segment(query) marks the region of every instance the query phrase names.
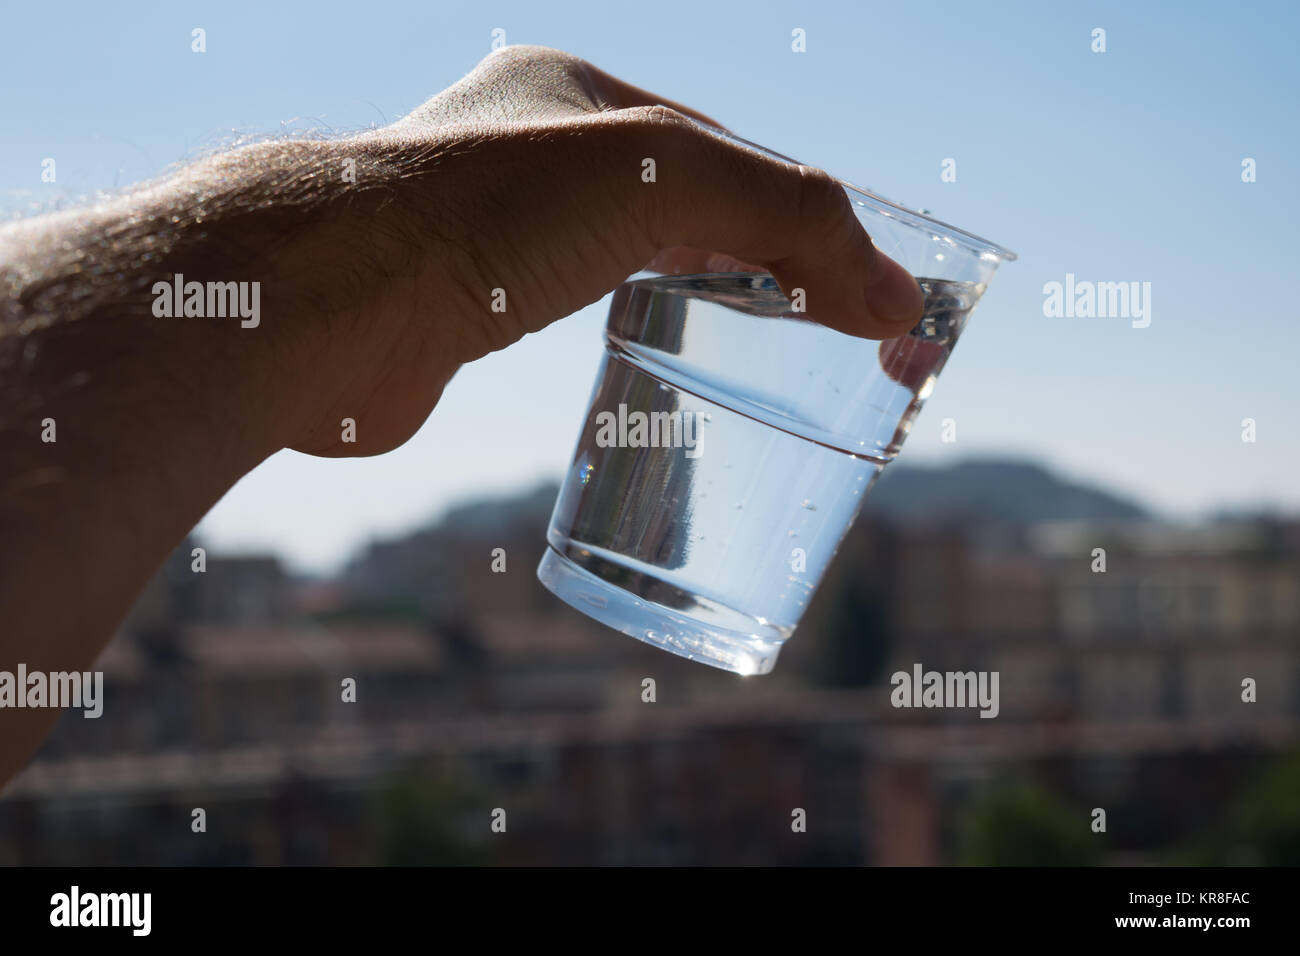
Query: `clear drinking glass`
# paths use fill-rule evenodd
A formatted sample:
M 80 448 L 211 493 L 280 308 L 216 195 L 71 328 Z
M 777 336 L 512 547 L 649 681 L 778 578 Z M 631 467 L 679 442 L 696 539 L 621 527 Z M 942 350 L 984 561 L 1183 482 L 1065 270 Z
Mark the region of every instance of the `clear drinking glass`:
M 813 313 L 797 313 L 769 274 L 743 272 L 668 276 L 639 273 L 616 291 L 610 311 L 603 354 L 588 412 L 552 515 L 538 578 L 564 602 L 616 630 L 674 653 L 740 674 L 767 674 L 794 629 L 876 477 L 896 455 L 997 265 L 1016 256 L 992 243 L 843 182 L 860 219 L 878 249 L 910 270 L 925 291 L 925 316 L 909 334 L 883 343 L 849 336 L 807 320 Z M 713 131 L 783 161 L 794 161 L 721 131 Z

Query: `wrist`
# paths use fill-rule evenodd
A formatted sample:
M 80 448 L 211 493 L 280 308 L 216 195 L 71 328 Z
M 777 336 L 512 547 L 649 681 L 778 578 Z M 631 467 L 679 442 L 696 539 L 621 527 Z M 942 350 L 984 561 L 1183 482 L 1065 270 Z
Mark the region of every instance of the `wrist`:
M 412 346 L 411 327 L 421 319 L 419 304 L 436 301 L 414 209 L 406 148 L 365 138 L 355 140 L 265 144 L 217 157 L 174 184 L 170 203 L 194 209 L 201 203 L 206 183 L 228 178 L 236 182 L 230 194 L 215 199 L 216 214 L 196 241 L 179 243 L 167 262 L 169 275 L 184 274 L 186 282 L 234 281 L 258 301 L 257 316 L 202 319 L 187 348 L 217 366 L 210 371 L 223 378 L 238 377 L 242 405 L 256 409 L 269 428 L 260 443 L 312 451 L 337 443 L 342 418 L 355 417 L 372 380 L 383 376 L 404 347 Z

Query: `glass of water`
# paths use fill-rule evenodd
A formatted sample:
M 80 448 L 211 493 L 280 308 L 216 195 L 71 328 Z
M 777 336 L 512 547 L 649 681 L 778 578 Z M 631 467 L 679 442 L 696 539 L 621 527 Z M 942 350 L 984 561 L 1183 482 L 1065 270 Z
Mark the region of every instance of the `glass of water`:
M 924 318 L 907 335 L 882 342 L 853 337 L 814 323 L 815 313 L 797 313 L 770 274 L 742 272 L 668 276 L 639 273 L 615 292 L 607 324 L 604 349 L 587 415 L 552 515 L 538 577 L 558 597 L 585 614 L 625 634 L 688 658 L 744 675 L 767 673 L 796 626 L 870 487 L 898 451 L 999 262 L 1016 258 L 1000 246 L 844 183 L 853 207 L 878 249 L 910 270 L 925 292 Z M 784 161 L 794 161 L 723 133 L 719 134 Z

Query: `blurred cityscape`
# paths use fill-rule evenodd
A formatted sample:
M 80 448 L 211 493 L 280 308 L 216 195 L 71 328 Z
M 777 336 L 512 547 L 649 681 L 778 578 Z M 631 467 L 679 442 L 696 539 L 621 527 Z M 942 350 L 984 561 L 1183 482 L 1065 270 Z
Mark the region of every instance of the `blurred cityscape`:
M 96 666 L 105 672 L 103 718 L 68 712 L 35 760 L 0 795 L 0 863 L 29 865 L 336 864 L 1300 864 L 1300 519 L 1226 514 L 1193 526 L 1160 521 L 1105 491 L 1066 484 L 1033 464 L 977 460 L 945 469 L 891 468 L 874 490 L 798 631 L 770 676 L 743 678 L 679 659 L 599 626 L 547 593 L 534 578 L 556 489 L 462 506 L 425 530 L 370 544 L 333 580 L 296 579 L 273 555 L 207 553 L 204 573 L 194 573 L 188 539 L 160 571 Z M 913 668 L 1000 673 L 1000 715 L 990 721 L 973 709 L 894 709 L 889 676 Z M 195 807 L 206 811 L 206 832 L 191 830 Z M 1094 808 L 1105 809 L 1106 832 L 1093 832 Z M 655 679 L 655 701 L 643 701 L 643 679 Z M 796 807 L 806 812 L 806 832 L 791 827 Z M 505 572 L 492 570 L 495 548 L 505 549 Z M 505 810 L 506 832 L 491 829 L 496 809 Z M 355 680 L 355 702 L 343 700 L 345 679 Z M 1245 679 L 1254 680 L 1254 702 L 1242 701 Z

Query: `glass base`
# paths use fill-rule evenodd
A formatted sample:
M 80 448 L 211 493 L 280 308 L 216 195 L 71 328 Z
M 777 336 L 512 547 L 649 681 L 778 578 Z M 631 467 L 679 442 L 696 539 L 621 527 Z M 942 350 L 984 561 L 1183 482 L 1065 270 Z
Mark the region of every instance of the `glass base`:
M 563 601 L 582 613 L 624 634 L 680 656 L 741 675 L 765 675 L 773 669 L 781 645 L 758 636 L 710 626 L 672 609 L 642 599 L 593 575 L 549 546 L 538 567 L 537 575 L 542 584 Z

